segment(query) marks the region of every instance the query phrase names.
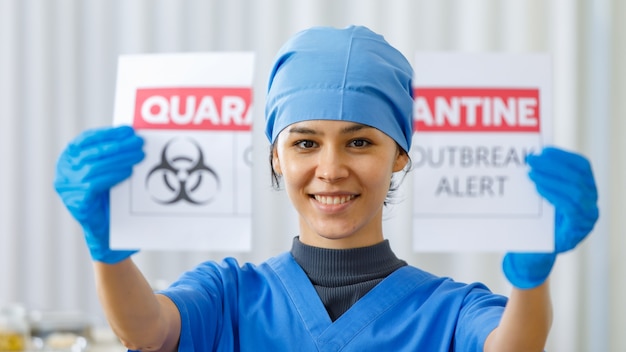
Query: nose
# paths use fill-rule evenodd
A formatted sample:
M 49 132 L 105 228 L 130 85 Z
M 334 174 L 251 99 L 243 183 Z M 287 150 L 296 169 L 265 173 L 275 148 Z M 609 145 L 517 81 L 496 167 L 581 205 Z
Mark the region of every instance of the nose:
M 318 154 L 318 163 L 316 171 L 316 177 L 325 182 L 332 183 L 343 179 L 347 177 L 349 173 L 349 169 L 347 165 L 347 157 L 340 151 L 335 148 L 330 147 L 326 147 Z

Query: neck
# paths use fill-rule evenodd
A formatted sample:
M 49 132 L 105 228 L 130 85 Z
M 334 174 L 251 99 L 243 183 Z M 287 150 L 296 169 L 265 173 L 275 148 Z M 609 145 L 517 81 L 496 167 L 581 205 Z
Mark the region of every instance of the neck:
M 334 233 L 320 233 L 316 231 L 311 227 L 307 225 L 304 219 L 300 217 L 300 231 L 299 238 L 300 242 L 306 245 L 320 248 L 333 249 L 344 249 L 359 248 L 371 246 L 378 244 L 384 241 L 382 226 L 382 211 L 362 227 L 357 229 L 344 230 L 342 234 Z
M 318 234 L 313 234 L 302 231 L 299 238 L 303 244 L 314 247 L 330 249 L 344 249 L 359 248 L 371 246 L 378 244 L 384 241 L 382 230 L 381 231 L 373 234 L 355 234 L 343 237 L 326 236 Z

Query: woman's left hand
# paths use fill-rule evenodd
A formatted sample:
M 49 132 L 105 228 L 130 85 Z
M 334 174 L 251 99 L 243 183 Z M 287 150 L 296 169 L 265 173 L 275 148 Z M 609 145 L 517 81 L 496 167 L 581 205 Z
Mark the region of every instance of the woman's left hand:
M 503 269 L 506 276 L 513 285 L 519 288 L 530 288 L 538 286 L 546 279 L 550 272 L 557 254 L 569 251 L 576 247 L 592 230 L 599 216 L 597 190 L 590 162 L 584 156 L 552 147 L 545 147 L 540 154 L 527 156 L 526 161 L 530 168 L 529 177 L 535 184 L 538 193 L 555 207 L 555 253 L 507 253 L 503 261 Z

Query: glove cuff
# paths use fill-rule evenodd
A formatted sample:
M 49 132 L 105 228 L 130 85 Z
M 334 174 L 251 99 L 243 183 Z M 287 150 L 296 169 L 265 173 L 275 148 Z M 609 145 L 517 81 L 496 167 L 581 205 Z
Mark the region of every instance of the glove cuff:
M 83 229 L 87 244 L 92 260 L 102 262 L 108 264 L 115 264 L 125 259 L 138 252 L 138 250 L 111 250 L 109 244 L 109 236 L 108 225 L 100 229 L 101 234 L 96 235 L 90 226 L 85 226 Z
M 556 259 L 556 253 L 507 253 L 504 258 L 502 264 L 504 273 L 509 282 L 516 288 L 525 289 L 529 289 L 534 288 L 540 285 L 546 280 L 550 273 Z
M 102 262 L 108 264 L 115 264 L 124 260 L 134 254 L 138 252 L 137 250 L 110 250 L 105 253 L 99 253 L 95 255 L 91 251 L 92 260 Z

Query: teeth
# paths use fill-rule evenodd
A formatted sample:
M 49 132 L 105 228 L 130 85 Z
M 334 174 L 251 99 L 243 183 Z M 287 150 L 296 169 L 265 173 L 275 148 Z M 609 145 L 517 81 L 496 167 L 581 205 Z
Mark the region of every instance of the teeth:
M 345 203 L 355 198 L 355 195 L 336 197 L 315 195 L 315 199 L 319 202 L 326 205 L 336 205 Z

